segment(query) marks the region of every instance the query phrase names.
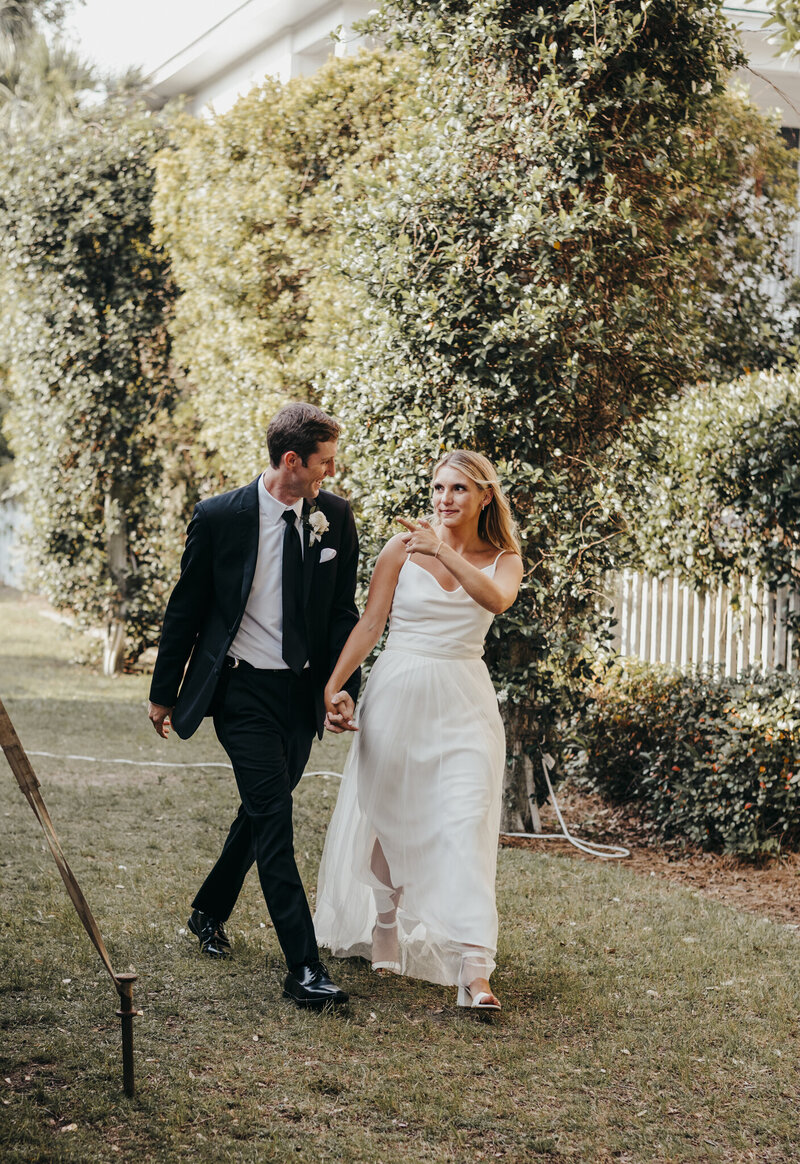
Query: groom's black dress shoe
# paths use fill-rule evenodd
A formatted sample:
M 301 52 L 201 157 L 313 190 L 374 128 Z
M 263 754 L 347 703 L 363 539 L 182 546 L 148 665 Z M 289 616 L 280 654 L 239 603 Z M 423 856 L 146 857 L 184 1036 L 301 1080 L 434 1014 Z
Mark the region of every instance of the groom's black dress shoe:
M 287 975 L 284 985 L 283 995 L 293 1001 L 297 1006 L 319 1009 L 341 1005 L 348 1002 L 349 996 L 330 980 L 327 969 L 322 962 L 316 961 L 308 964 L 296 966 Z
M 189 930 L 198 937 L 200 944 L 200 952 L 212 958 L 228 958 L 232 956 L 230 942 L 224 930 L 223 923 L 212 916 L 195 909 L 192 913 L 187 923 Z

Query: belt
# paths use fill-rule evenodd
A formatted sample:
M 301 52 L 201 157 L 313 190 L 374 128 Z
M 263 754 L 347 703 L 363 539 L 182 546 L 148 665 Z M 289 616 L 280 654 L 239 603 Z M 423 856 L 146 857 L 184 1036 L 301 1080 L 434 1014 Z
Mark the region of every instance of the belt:
M 223 666 L 227 669 L 235 669 L 239 668 L 244 670 L 261 674 L 274 674 L 281 675 L 292 673 L 288 667 L 271 669 L 263 668 L 258 668 L 243 659 L 237 659 L 230 656 L 226 656 Z

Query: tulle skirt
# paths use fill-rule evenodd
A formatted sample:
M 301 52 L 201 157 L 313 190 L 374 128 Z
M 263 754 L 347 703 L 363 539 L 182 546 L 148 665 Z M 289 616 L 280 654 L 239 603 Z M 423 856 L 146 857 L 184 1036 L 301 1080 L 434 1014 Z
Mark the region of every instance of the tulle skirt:
M 492 973 L 497 939 L 495 876 L 505 748 L 503 728 L 492 683 L 482 658 L 440 658 L 411 650 L 386 648 L 374 665 L 358 710 L 359 732 L 354 737 L 326 841 L 319 874 L 315 926 L 318 940 L 336 956 L 372 958 L 372 932 L 379 911 L 385 915 L 397 902 L 401 973 L 437 983 L 454 984 Z M 376 862 L 376 841 L 386 862 Z

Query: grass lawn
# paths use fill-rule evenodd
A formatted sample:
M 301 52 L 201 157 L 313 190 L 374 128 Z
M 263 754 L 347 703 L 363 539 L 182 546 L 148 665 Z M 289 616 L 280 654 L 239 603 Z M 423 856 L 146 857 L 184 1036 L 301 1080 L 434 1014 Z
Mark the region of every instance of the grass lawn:
M 4 1161 L 397 1161 L 794 1162 L 799 1158 L 800 948 L 797 935 L 778 925 L 631 872 L 621 863 L 582 862 L 519 850 L 500 851 L 498 885 L 501 931 L 495 987 L 506 1008 L 500 1023 L 482 1025 L 455 1009 L 455 991 L 410 980 L 376 977 L 360 960 L 333 964 L 334 977 L 352 994 L 349 1014 L 300 1013 L 280 997 L 284 969 L 253 873 L 229 926 L 236 958 L 224 964 L 203 961 L 185 927 L 191 896 L 216 855 L 236 805 L 232 777 L 220 768 L 154 766 L 157 761 L 221 761 L 220 748 L 206 727 L 190 742 L 159 741 L 145 717 L 146 677 L 106 679 L 72 662 L 68 632 L 13 592 L 0 592 L 0 693 L 27 750 L 101 757 L 105 763 L 32 757 L 62 844 L 106 937 L 116 970 L 137 971 L 136 1098 L 122 1096 L 117 997 L 73 911 L 39 828 L 8 768 L 0 779 L 2 914 L 0 949 L 0 1155 Z M 309 775 L 296 793 L 296 846 L 305 882 L 311 891 L 337 781 Z M 314 751 L 311 768 L 342 768 L 342 743 L 332 738 Z

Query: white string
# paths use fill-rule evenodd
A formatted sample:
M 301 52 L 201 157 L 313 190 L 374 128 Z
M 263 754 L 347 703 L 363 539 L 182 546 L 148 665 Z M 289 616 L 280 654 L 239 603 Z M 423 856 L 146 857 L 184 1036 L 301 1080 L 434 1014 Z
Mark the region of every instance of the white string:
M 549 769 L 555 766 L 554 758 L 545 752 L 542 756 L 542 766 L 550 797 L 562 831 L 558 833 L 524 832 L 501 833 L 502 836 L 531 839 L 565 839 L 580 851 L 602 859 L 616 859 L 630 856 L 630 850 L 622 846 L 588 842 L 575 837 L 569 832 L 563 817 L 549 777 Z M 108 759 L 76 754 L 59 754 L 43 751 L 29 751 L 27 755 L 64 760 L 74 760 L 112 765 L 190 769 L 195 768 L 217 768 L 232 770 L 229 763 L 208 761 L 184 762 L 174 762 L 151 760 L 136 761 L 122 758 Z M 305 772 L 304 776 L 315 776 L 341 778 L 342 773 L 326 770 Z
M 222 762 L 198 761 L 189 763 L 148 760 L 137 761 L 123 758 L 107 759 L 85 755 L 69 754 L 57 754 L 44 751 L 28 751 L 26 755 L 64 760 L 75 760 L 112 765 L 124 765 L 149 767 L 192 768 L 221 768 L 231 771 L 231 764 Z M 323 770 L 303 773 L 307 776 L 332 776 L 341 779 L 341 773 Z
M 208 762 L 200 761 L 191 763 L 156 761 L 137 761 L 119 758 L 107 759 L 84 755 L 68 754 L 56 754 L 44 751 L 27 751 L 28 756 L 44 757 L 65 760 L 76 760 L 113 765 L 125 765 L 149 767 L 188 768 L 222 768 L 230 770 L 230 764 L 219 762 Z
M 542 753 L 542 766 L 550 797 L 562 831 L 558 833 L 526 833 L 522 832 L 502 833 L 501 836 L 536 839 L 565 839 L 580 851 L 588 855 L 597 857 L 601 859 L 616 859 L 630 856 L 630 850 L 622 846 L 588 842 L 575 837 L 569 832 L 563 817 L 549 777 L 549 770 L 555 766 L 555 761 L 552 756 L 547 753 Z

